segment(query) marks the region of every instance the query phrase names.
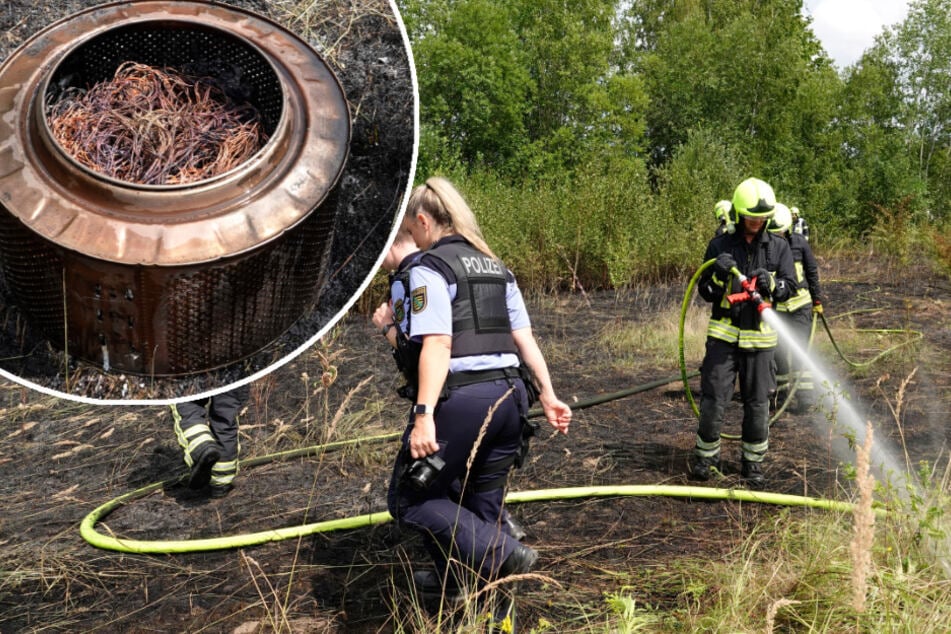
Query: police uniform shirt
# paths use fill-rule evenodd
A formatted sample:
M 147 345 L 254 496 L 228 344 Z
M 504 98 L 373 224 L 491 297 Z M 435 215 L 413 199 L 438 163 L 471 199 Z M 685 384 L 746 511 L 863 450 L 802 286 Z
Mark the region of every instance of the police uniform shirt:
M 410 300 L 403 283 L 399 280 L 395 280 L 391 285 L 390 292 L 391 297 L 390 302 L 394 317 L 394 321 L 398 324 L 401 332 L 408 333 L 409 320 Z M 402 271 L 411 266 L 421 257 L 422 252 L 415 252 L 405 257 L 399 266 L 397 271 Z
M 456 284 L 448 284 L 445 278 L 438 272 L 424 265 L 419 265 L 412 268 L 410 276 L 412 322 L 410 335 L 413 340 L 421 342 L 424 335 L 452 335 L 452 303 L 456 295 Z M 507 353 L 503 354 L 476 355 L 450 358 L 449 372 L 453 372 L 494 369 L 518 366 L 518 355 Z M 506 284 L 506 304 L 512 331 L 530 326 L 530 320 L 520 291 L 514 279 Z

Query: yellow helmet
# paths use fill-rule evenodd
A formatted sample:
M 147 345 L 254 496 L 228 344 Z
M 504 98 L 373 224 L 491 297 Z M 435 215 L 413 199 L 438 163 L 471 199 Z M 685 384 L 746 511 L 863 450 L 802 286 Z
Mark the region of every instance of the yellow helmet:
M 784 204 L 777 202 L 774 208 L 774 212 L 767 227 L 768 231 L 779 234 L 785 233 L 789 229 L 792 224 L 792 214 L 790 209 Z
M 732 203 L 732 207 L 734 215 L 733 222 L 739 222 L 739 216 L 745 216 L 753 218 L 768 218 L 772 215 L 776 200 L 773 190 L 769 184 L 757 178 L 748 178 L 738 185 L 734 192 Z
M 729 215 L 732 204 L 731 200 L 721 200 L 715 205 L 714 212 L 716 220 L 725 222 L 729 220 Z

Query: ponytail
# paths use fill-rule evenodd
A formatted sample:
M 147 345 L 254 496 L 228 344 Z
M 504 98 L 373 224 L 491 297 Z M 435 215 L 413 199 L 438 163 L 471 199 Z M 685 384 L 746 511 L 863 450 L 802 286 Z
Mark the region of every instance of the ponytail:
M 425 212 L 440 226 L 463 237 L 478 250 L 494 259 L 498 259 L 486 243 L 475 216 L 462 196 L 449 180 L 441 177 L 430 177 L 425 183 L 416 187 L 411 194 L 406 212 L 413 215 L 421 211 Z

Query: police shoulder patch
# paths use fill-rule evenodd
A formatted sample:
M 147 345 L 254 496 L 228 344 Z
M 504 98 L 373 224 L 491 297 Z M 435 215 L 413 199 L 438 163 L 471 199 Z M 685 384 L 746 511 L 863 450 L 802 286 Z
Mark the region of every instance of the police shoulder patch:
M 424 310 L 427 304 L 426 286 L 422 286 L 412 291 L 411 302 L 411 307 L 412 313 L 418 313 Z

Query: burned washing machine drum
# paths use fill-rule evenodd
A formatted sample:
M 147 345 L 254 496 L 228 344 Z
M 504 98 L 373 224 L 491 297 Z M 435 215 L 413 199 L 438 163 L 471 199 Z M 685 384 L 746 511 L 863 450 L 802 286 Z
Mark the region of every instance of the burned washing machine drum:
M 272 22 L 253 13 L 208 2 L 142 1 L 105 4 L 70 16 L 41 31 L 13 53 L 0 68 L 0 264 L 11 302 L 19 307 L 31 325 L 59 349 L 103 368 L 147 375 L 185 375 L 237 362 L 271 343 L 314 306 L 323 283 L 334 224 L 334 191 L 348 154 L 351 118 L 341 86 L 324 61 L 304 42 Z M 243 99 L 257 110 L 267 141 L 239 166 L 192 183 L 147 185 L 125 182 L 88 168 L 69 154 L 51 132 L 46 105 L 59 92 L 108 80 L 127 61 L 172 69 L 197 64 L 207 69 L 225 69 Z

